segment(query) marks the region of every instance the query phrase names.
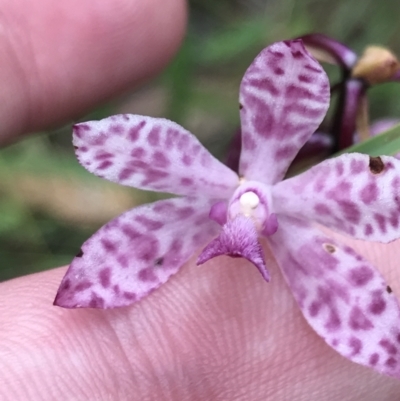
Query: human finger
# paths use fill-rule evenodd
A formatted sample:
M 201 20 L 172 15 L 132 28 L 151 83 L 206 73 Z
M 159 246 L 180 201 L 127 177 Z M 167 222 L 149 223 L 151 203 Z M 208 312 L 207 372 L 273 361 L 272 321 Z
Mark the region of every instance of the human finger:
M 44 129 L 76 118 L 95 106 L 136 85 L 160 70 L 176 50 L 183 36 L 186 16 L 184 0 L 122 0 L 117 2 L 110 0 L 87 1 L 73 0 L 67 2 L 18 0 L 14 1 L 0 0 L 0 105 L 0 145 L 15 139 L 20 134 Z
M 6 399 L 18 400 L 87 399 L 123 399 L 219 400 L 234 399 L 251 401 L 270 399 L 278 400 L 306 398 L 310 400 L 393 400 L 400 390 L 399 382 L 350 362 L 333 351 L 310 328 L 304 320 L 271 256 L 266 255 L 273 279 L 268 285 L 250 264 L 242 259 L 216 258 L 202 267 L 194 267 L 194 259 L 166 284 L 150 296 L 131 307 L 112 310 L 66 310 L 50 305 L 65 269 L 58 269 L 21 278 L 1 284 L 0 320 L 3 326 L 0 335 L 0 391 Z M 378 266 L 397 294 L 400 287 L 400 274 L 394 265 L 400 254 L 397 243 L 382 246 L 352 240 L 353 247 Z

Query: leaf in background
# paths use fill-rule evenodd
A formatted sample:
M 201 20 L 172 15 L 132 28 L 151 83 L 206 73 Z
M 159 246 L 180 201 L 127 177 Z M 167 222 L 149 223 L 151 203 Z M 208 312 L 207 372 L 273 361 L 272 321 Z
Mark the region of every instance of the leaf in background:
M 400 123 L 389 130 L 370 139 L 352 146 L 332 156 L 335 157 L 344 153 L 349 153 L 356 152 L 366 154 L 373 156 L 387 155 L 390 156 L 394 155 L 400 152 Z
M 20 204 L 9 197 L 0 197 L 0 235 L 7 232 L 15 229 L 20 226 L 24 218 L 24 208 Z
M 167 118 L 180 124 L 183 124 L 187 111 L 190 106 L 190 101 L 192 97 L 192 90 L 193 86 L 195 61 L 196 59 L 194 52 L 195 43 L 192 35 L 188 35 L 184 43 L 179 52 L 164 74 L 164 83 L 167 88 L 169 96 L 167 110 L 166 114 Z
M 250 61 L 253 56 L 259 52 L 265 45 L 268 30 L 267 27 L 269 25 L 265 18 L 254 18 L 250 19 L 246 19 L 236 23 L 230 27 L 226 27 L 220 34 L 216 33 L 208 38 L 208 40 L 204 42 L 203 47 L 197 57 L 204 66 L 211 66 L 220 63 L 230 63 L 232 59 L 239 58 L 243 60 L 243 55 L 251 54 L 248 58 L 244 57 L 245 62 Z

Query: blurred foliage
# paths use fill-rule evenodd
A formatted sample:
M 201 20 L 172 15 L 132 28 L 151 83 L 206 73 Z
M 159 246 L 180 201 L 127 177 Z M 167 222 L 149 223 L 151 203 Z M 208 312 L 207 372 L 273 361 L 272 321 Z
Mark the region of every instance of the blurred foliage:
M 367 154 L 374 157 L 383 155 L 394 156 L 398 154 L 400 149 L 400 124 L 397 124 L 385 132 L 377 136 L 371 138 L 364 142 L 358 143 L 332 156 L 337 156 L 344 153 L 351 153 L 355 152 L 360 153 Z
M 360 1 L 338 0 L 334 2 L 325 0 L 191 0 L 188 35 L 179 53 L 161 77 L 141 89 L 95 111 L 84 119 L 101 118 L 117 112 L 128 112 L 166 117 L 178 122 L 193 132 L 217 157 L 223 157 L 232 135 L 239 122 L 238 107 L 238 87 L 243 73 L 256 54 L 264 47 L 277 40 L 286 39 L 310 32 L 321 32 L 343 41 L 360 54 L 367 44 L 383 44 L 400 56 L 400 26 L 398 22 L 398 6 L 396 0 L 378 2 L 371 0 Z M 90 175 L 77 162 L 73 153 L 70 127 L 62 127 L 55 132 L 34 137 L 0 151 L 0 281 L 24 274 L 68 263 L 86 238 L 110 218 L 135 205 L 156 199 L 155 195 L 118 186 Z M 369 91 L 370 111 L 373 119 L 387 116 L 400 117 L 400 84 L 384 84 Z M 398 141 L 400 129 L 396 127 L 386 138 L 394 138 Z M 333 67 L 327 71 L 333 77 L 337 72 Z M 374 138 L 373 146 L 380 146 L 379 138 Z

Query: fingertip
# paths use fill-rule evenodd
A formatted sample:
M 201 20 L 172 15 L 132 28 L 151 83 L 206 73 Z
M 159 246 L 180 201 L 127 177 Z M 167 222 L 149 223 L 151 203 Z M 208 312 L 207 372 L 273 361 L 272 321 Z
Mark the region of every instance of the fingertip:
M 125 91 L 131 89 L 160 71 L 177 50 L 183 37 L 186 24 L 186 2 L 182 0 L 122 0 L 117 3 L 111 0 L 100 0 L 94 3 L 72 0 L 67 4 L 63 2 L 18 0 L 14 2 L 0 1 L 0 8 L 4 14 L 2 23 L 7 34 L 0 41 L 0 82 L 2 89 L 0 96 L 1 110 L 0 144 L 12 141 L 19 134 L 36 131 L 67 122 L 80 116 L 94 107 Z

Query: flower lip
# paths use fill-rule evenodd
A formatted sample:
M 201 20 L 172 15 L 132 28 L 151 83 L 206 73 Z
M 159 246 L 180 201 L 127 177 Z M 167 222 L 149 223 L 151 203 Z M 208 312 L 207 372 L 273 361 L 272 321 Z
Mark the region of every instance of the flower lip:
M 227 222 L 224 226 L 218 237 L 213 240 L 203 249 L 198 258 L 197 265 L 200 265 L 213 258 L 218 256 L 225 255 L 232 257 L 243 257 L 255 265 L 267 283 L 270 279 L 270 275 L 266 267 L 262 248 L 258 240 L 258 232 L 252 220 L 240 214 L 233 219 Z

